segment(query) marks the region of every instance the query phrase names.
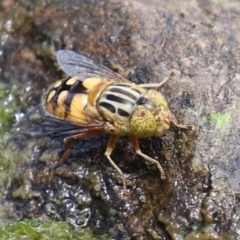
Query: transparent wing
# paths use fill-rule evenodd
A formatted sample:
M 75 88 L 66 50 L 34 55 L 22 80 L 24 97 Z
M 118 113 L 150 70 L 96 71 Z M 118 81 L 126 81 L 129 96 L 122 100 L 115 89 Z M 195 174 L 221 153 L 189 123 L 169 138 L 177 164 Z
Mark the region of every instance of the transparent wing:
M 93 123 L 90 125 L 81 126 L 78 124 L 67 120 L 54 117 L 48 114 L 44 109 L 42 105 L 38 105 L 35 109 L 31 111 L 22 119 L 16 124 L 15 133 L 21 135 L 32 138 L 47 137 L 59 138 L 69 137 L 81 133 L 87 132 L 91 130 L 102 128 L 103 130 L 103 124 L 98 123 Z
M 88 57 L 69 50 L 60 50 L 56 52 L 56 55 L 58 63 L 63 71 L 68 75 L 72 77 L 74 77 L 78 76 L 79 80 L 82 81 L 88 77 L 98 77 L 116 81 L 127 82 L 129 83 L 129 81 L 120 75 L 116 73 L 104 66 L 95 62 L 95 61 Z

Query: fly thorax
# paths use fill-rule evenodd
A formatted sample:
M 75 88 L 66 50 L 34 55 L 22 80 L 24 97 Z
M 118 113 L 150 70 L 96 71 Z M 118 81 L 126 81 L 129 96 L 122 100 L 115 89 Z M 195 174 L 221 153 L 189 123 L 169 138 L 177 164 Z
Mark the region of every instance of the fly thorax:
M 89 92 L 88 95 L 88 101 L 86 106 L 84 110 L 86 111 L 87 115 L 92 117 L 93 119 L 102 120 L 103 120 L 103 118 L 101 114 L 98 109 L 98 102 L 102 92 L 109 86 L 109 82 L 105 82 L 103 78 L 100 82 L 94 86 L 92 88 Z
M 141 97 L 146 90 L 142 88 L 140 88 L 133 84 L 115 83 L 106 88 L 102 93 L 98 101 L 98 109 L 102 116 L 108 121 L 114 124 L 115 122 L 118 124 L 128 125 L 131 117 L 136 106 L 136 104 L 137 100 Z
M 112 135 L 120 136 L 124 136 L 128 135 L 129 129 L 129 124 L 121 124 L 118 122 L 111 123 L 106 121 L 104 125 L 104 132 L 107 133 L 111 134 Z

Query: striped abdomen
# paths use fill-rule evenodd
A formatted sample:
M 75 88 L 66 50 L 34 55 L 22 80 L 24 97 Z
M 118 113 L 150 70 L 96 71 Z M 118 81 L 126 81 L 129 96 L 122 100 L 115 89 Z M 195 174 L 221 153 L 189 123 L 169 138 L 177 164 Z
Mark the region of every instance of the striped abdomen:
M 58 81 L 50 87 L 45 97 L 45 107 L 48 112 L 56 117 L 67 120 L 71 121 L 80 125 L 92 125 L 100 116 L 96 109 L 97 101 L 101 93 L 110 83 L 108 80 L 99 78 L 87 78 L 83 81 L 79 81 L 77 76 L 76 77 L 68 78 Z M 87 106 L 92 106 L 91 112 L 84 111 L 89 107 Z

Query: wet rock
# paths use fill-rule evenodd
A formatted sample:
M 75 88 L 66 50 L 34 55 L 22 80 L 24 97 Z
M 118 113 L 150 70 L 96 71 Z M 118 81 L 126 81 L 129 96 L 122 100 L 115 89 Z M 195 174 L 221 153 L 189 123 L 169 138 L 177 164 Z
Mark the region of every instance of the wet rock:
M 90 227 L 94 233 L 106 233 L 116 239 L 239 239 L 239 161 L 240 157 L 239 140 L 239 61 L 239 17 L 240 5 L 227 3 L 222 6 L 209 1 L 187 1 L 162 3 L 152 0 L 147 7 L 144 1 L 72 1 L 54 1 L 47 3 L 24 1 L 15 4 L 11 1 L 3 1 L 0 11 L 0 53 L 1 82 L 8 88 L 7 95 L 2 94 L 1 109 L 9 93 L 14 97 L 13 110 L 17 106 L 16 116 L 21 116 L 21 122 L 9 137 L 11 144 L 4 144 L 1 151 L 10 164 L 2 169 L 12 169 L 5 183 L 6 192 L 3 204 L 8 215 L 14 219 L 37 218 L 65 221 L 75 226 Z M 51 167 L 65 151 L 61 136 L 54 138 L 33 138 L 18 133 L 36 131 L 28 119 L 30 113 L 37 109 L 44 91 L 55 81 L 64 76 L 56 64 L 54 53 L 59 49 L 72 49 L 90 56 L 106 66 L 118 70 L 117 64 L 127 71 L 138 68 L 137 75 L 132 77 L 134 82 L 157 82 L 163 79 L 171 70 L 176 69 L 179 73 L 160 89 L 168 99 L 171 110 L 181 122 L 195 125 L 196 131 L 187 131 L 172 128 L 165 137 L 140 140 L 140 144 L 143 152 L 159 160 L 167 175 L 167 179 L 162 181 L 156 168 L 137 157 L 127 139 L 123 138 L 114 150 L 112 157 L 125 174 L 128 181 L 128 190 L 124 192 L 120 178 L 104 157 L 108 136 L 100 136 L 74 143 L 76 148 L 64 165 L 57 168 Z M 12 81 L 18 90 L 13 91 L 9 84 Z M 13 122 L 13 113 L 8 121 Z

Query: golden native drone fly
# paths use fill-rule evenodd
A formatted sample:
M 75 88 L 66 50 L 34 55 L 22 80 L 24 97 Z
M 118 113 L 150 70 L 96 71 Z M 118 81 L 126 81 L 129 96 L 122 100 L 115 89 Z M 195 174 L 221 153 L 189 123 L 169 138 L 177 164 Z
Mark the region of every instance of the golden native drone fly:
M 111 135 L 105 154 L 111 164 L 122 177 L 124 189 L 126 189 L 126 183 L 124 175 L 120 168 L 114 162 L 110 156 L 120 136 L 129 136 L 136 153 L 157 166 L 161 174 L 161 178 L 165 179 L 165 173 L 162 167 L 158 161 L 142 153 L 138 143 L 138 139 L 164 135 L 169 129 L 171 123 L 180 128 L 193 128 L 190 126 L 179 124 L 174 116 L 169 110 L 167 101 L 163 95 L 156 90 L 149 88 L 159 88 L 169 79 L 172 73 L 168 77 L 158 84 L 143 84 L 137 85 L 133 83 L 102 65 L 98 64 L 91 59 L 83 55 L 67 50 L 57 51 L 57 60 L 60 66 L 69 77 L 65 79 L 55 82 L 49 89 L 44 99 L 44 105 L 47 112 L 54 117 L 69 121 L 79 126 L 82 130 L 78 133 L 64 139 L 64 141 L 68 149 L 60 160 L 60 164 L 64 162 L 74 148 L 71 144 L 72 140 L 80 139 L 103 133 L 107 133 Z

